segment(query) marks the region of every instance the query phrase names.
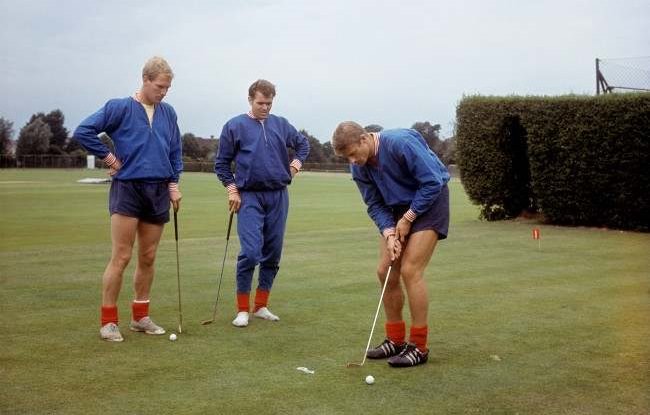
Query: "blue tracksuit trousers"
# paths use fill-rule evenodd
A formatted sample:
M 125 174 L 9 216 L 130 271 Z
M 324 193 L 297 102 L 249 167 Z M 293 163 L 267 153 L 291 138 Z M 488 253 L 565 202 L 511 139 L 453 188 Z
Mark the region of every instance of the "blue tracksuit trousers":
M 251 291 L 252 281 L 255 268 L 259 263 L 259 281 L 258 288 L 266 291 L 270 291 L 279 268 L 288 211 L 288 191 L 286 187 L 279 190 L 257 191 L 241 191 L 241 205 L 238 213 L 237 228 L 240 241 L 240 251 L 237 264 L 237 293 L 247 293 Z

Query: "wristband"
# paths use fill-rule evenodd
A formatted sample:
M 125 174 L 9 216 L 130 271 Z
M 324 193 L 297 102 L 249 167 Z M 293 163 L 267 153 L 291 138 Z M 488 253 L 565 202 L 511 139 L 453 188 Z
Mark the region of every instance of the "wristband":
M 117 158 L 112 153 L 108 153 L 108 155 L 103 159 L 102 160 L 105 164 L 106 166 L 110 168 L 111 167 L 117 162 Z

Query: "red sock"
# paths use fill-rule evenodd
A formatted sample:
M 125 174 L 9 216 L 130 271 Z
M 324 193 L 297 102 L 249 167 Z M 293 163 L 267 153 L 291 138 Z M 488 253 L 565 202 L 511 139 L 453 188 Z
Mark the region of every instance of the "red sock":
M 415 344 L 418 349 L 423 352 L 427 352 L 427 345 L 428 327 L 427 325 L 419 327 L 413 326 L 410 329 L 410 342 Z
M 237 295 L 237 300 L 238 312 L 249 312 L 250 293 L 242 293 L 238 292 Z
M 256 291 L 256 293 L 254 303 L 255 304 L 254 311 L 256 311 L 263 307 L 267 307 L 269 295 L 270 295 L 270 291 L 263 290 L 259 288 Z
M 101 306 L 101 325 L 103 326 L 109 323 L 113 323 L 118 324 L 118 310 L 116 305 L 111 306 Z
M 148 316 L 149 314 L 149 301 L 143 302 L 141 302 L 133 301 L 132 306 L 132 312 L 133 320 L 137 322 L 138 321 L 143 318 Z
M 385 326 L 386 334 L 389 340 L 399 345 L 403 344 L 405 340 L 405 322 L 402 320 L 398 321 L 386 321 Z

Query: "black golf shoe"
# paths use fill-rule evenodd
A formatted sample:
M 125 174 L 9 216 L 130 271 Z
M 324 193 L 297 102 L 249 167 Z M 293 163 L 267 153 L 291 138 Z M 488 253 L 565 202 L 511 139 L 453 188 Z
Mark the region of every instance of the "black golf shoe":
M 386 338 L 380 345 L 374 348 L 368 350 L 366 356 L 370 359 L 383 359 L 398 355 L 406 346 L 406 342 L 400 345 Z
M 408 343 L 404 349 L 399 354 L 388 359 L 389 365 L 393 367 L 410 367 L 426 363 L 428 359 L 428 351 L 424 352 L 420 351 L 414 344 Z

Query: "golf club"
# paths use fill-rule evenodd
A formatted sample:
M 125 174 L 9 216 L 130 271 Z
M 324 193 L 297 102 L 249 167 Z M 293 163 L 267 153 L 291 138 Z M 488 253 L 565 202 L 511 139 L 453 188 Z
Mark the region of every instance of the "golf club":
M 367 354 L 374 331 L 376 323 L 381 306 L 383 299 L 384 294 L 386 289 L 389 277 L 392 269 L 393 263 L 391 262 L 388 269 L 383 286 L 377 308 L 372 325 L 366 348 L 364 352 L 363 359 L 360 363 L 358 362 L 348 362 L 345 366 L 349 368 L 354 367 L 362 367 L 365 363 Z
M 201 324 L 206 325 L 211 324 L 215 320 L 216 316 L 217 308 L 220 295 L 220 289 L 227 255 L 229 239 L 231 231 L 232 222 L 233 220 L 234 212 L 231 212 L 230 214 L 227 231 L 225 248 L 224 253 L 218 285 L 218 289 L 216 298 L 214 306 L 213 314 L 211 319 L 202 321 Z
M 177 284 L 178 290 L 178 305 L 179 321 L 178 332 L 182 334 L 182 317 L 181 294 L 180 275 L 179 256 L 178 233 L 178 224 L 177 217 L 178 205 L 173 203 L 173 208 L 174 230 L 175 236 L 176 258 Z

